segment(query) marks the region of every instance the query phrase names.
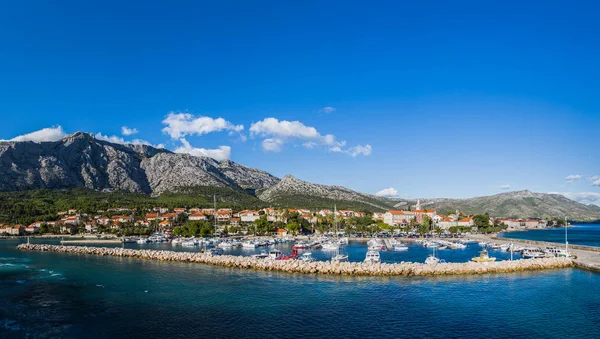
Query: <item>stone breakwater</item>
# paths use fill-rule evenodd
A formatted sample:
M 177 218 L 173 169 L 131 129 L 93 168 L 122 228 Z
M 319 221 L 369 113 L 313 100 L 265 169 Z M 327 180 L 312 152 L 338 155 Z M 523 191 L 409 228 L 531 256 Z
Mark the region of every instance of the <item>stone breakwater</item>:
M 431 265 L 404 262 L 392 264 L 383 263 L 373 264 L 354 262 L 334 263 L 330 261 L 324 262 L 319 261 L 311 262 L 305 262 L 297 260 L 268 260 L 249 257 L 225 255 L 217 256 L 196 252 L 181 252 L 154 250 L 143 250 L 116 248 L 76 246 L 65 246 L 41 244 L 20 244 L 17 248 L 23 250 L 79 254 L 136 258 L 150 260 L 186 262 L 198 263 L 235 268 L 310 274 L 358 275 L 363 276 L 417 276 L 482 274 L 489 273 L 501 273 L 572 267 L 574 262 L 567 258 L 554 258 L 532 259 L 486 263 L 447 263 Z

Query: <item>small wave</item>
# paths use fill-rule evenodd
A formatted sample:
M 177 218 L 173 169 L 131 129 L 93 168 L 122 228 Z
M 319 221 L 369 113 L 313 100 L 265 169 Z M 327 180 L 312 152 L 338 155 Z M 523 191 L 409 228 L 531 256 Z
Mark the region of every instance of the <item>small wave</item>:
M 24 284 L 25 282 L 25 280 L 17 280 L 16 282 L 19 284 Z
M 14 320 L 8 319 L 4 319 L 0 324 L 0 328 L 4 328 L 13 331 L 19 331 L 21 328 L 18 322 Z

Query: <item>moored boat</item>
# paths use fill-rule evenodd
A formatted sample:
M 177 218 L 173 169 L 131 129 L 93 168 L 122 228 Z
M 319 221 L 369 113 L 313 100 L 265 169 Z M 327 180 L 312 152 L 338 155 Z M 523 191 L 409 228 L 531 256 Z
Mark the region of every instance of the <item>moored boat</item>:
M 494 257 L 489 257 L 487 250 L 485 250 L 485 249 L 481 251 L 479 256 L 478 257 L 474 257 L 470 260 L 474 262 L 484 263 L 493 262 L 497 259 Z

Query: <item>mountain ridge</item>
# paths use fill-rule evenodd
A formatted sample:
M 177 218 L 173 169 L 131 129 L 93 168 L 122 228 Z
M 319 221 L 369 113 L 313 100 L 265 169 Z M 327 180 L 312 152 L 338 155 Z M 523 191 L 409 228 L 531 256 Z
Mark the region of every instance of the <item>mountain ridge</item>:
M 156 196 L 165 193 L 193 192 L 195 187 L 214 188 L 226 188 L 243 198 L 245 194 L 258 198 L 267 204 L 299 208 L 332 208 L 334 204 L 343 207 L 367 210 L 384 210 L 410 207 L 416 202 L 406 199 L 381 197 L 352 190 L 342 186 L 328 186 L 300 180 L 289 174 L 280 179 L 265 171 L 244 166 L 229 160 L 218 161 L 208 157 L 199 157 L 141 144 L 120 144 L 98 139 L 91 133 L 77 132 L 56 141 L 44 142 L 22 141 L 0 141 L 0 191 L 17 191 L 43 189 L 67 189 L 80 187 L 102 191 L 120 191 L 142 193 Z M 434 204 L 438 211 L 450 212 L 456 209 L 473 214 L 488 213 L 495 216 L 510 217 L 563 217 L 583 221 L 600 220 L 600 207 L 593 205 L 585 205 L 556 194 L 539 193 L 523 190 L 463 199 L 444 198 L 422 199 L 422 205 Z

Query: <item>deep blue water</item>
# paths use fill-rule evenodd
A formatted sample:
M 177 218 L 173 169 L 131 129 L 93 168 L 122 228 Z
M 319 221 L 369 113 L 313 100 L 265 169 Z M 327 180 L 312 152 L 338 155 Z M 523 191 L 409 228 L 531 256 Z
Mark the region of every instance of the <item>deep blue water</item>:
M 184 338 L 261 337 L 265 338 L 328 337 L 429 337 L 513 338 L 518 337 L 574 337 L 587 338 L 600 337 L 600 294 L 594 292 L 600 284 L 600 274 L 573 269 L 497 275 L 421 278 L 350 277 L 303 275 L 232 269 L 189 263 L 157 262 L 126 258 L 16 251 L 17 240 L 2 240 L 0 244 L 0 337 L 125 338 L 153 337 Z
M 567 231 L 569 244 L 575 244 L 593 246 L 600 246 L 600 224 L 573 224 Z M 507 238 L 523 239 L 530 240 L 554 242 L 564 244 L 565 240 L 565 228 L 550 228 L 552 229 L 534 230 L 501 233 L 501 235 Z

